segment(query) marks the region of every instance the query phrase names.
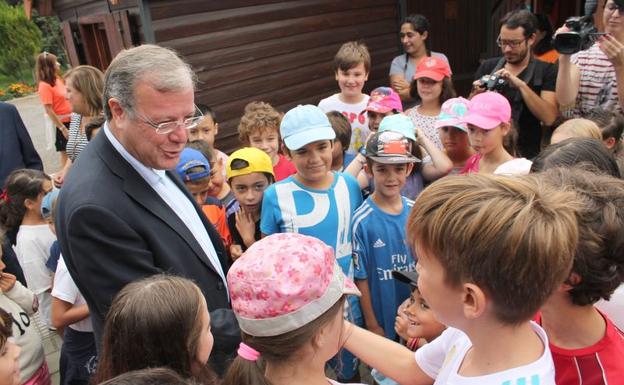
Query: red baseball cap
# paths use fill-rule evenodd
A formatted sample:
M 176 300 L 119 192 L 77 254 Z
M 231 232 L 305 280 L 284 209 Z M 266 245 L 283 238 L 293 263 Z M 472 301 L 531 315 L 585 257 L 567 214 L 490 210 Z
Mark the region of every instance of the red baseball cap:
M 428 78 L 432 79 L 436 81 L 440 81 L 446 77 L 450 77 L 452 74 L 449 64 L 443 59 L 436 56 L 432 56 L 421 59 L 416 68 L 414 75 L 414 79 L 424 78 Z

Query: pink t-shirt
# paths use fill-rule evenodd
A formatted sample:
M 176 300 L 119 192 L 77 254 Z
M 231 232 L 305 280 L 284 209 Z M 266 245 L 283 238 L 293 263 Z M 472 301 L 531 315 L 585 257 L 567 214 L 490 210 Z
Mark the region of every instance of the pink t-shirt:
M 279 158 L 277 164 L 273 168 L 274 173 L 276 182 L 285 179 L 291 175 L 295 174 L 297 171 L 293 163 L 288 160 L 285 156 L 279 154 Z

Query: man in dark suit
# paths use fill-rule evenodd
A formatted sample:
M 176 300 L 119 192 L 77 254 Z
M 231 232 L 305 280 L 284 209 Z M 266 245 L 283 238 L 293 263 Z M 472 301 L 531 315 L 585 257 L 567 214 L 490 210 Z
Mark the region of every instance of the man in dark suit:
M 143 277 L 159 273 L 169 273 L 192 279 L 203 292 L 210 312 L 230 307 L 225 279 L 227 259 L 220 237 L 183 185 L 170 170 L 174 168 L 187 141 L 187 130 L 195 126 L 194 75 L 190 67 L 171 50 L 151 45 L 144 45 L 121 52 L 110 65 L 106 73 L 103 93 L 106 122 L 102 130 L 81 154 L 68 175 L 60 194 L 57 207 L 56 227 L 63 257 L 70 273 L 85 298 L 90 310 L 97 342 L 101 340 L 103 323 L 112 299 L 124 285 Z M 220 330 L 212 328 L 218 347 Z
M 33 145 L 31 138 L 15 106 L 0 101 L 0 188 L 4 187 L 4 182 L 7 176 L 14 170 L 25 168 L 43 170 L 43 165 L 40 157 Z

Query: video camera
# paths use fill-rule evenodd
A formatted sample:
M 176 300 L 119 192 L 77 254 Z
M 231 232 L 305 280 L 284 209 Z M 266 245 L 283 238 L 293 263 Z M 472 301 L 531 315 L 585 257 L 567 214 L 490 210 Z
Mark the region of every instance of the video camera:
M 561 32 L 556 35 L 553 40 L 554 48 L 561 54 L 573 54 L 582 50 L 588 49 L 596 40 L 596 36 L 605 34 L 603 33 L 599 33 L 593 23 L 592 15 L 585 16 L 571 17 L 566 20 L 565 25 L 571 31 L 565 32 Z

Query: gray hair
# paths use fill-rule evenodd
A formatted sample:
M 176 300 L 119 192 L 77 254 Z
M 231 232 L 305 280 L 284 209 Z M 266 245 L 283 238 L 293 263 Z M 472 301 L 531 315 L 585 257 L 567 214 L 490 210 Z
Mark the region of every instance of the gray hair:
M 129 114 L 133 115 L 135 106 L 134 90 L 139 81 L 146 81 L 155 89 L 160 92 L 172 92 L 185 90 L 196 87 L 196 76 L 190 66 L 173 50 L 155 45 L 142 45 L 122 51 L 112 61 L 105 74 L 103 94 L 103 107 L 107 120 L 112 120 L 112 114 L 108 104 L 109 98 L 116 98 L 120 104 Z

